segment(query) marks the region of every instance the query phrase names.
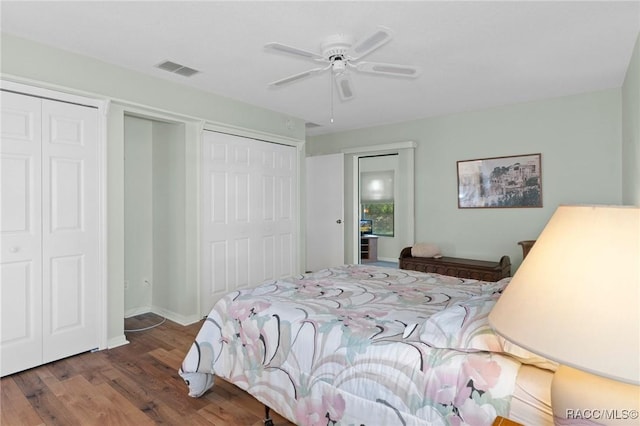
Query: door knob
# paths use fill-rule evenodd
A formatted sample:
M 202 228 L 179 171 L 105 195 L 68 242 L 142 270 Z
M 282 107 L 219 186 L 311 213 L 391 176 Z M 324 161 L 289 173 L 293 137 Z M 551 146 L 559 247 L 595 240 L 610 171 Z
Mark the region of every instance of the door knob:
M 342 220 L 341 219 L 337 219 L 336 222 L 337 224 L 341 224 L 342 222 Z

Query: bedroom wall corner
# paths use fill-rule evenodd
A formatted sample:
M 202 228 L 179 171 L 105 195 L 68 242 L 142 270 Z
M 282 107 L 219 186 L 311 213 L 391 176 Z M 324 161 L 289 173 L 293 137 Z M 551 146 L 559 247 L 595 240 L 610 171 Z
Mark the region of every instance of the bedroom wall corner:
M 640 33 L 637 38 L 622 89 L 622 204 L 640 206 Z

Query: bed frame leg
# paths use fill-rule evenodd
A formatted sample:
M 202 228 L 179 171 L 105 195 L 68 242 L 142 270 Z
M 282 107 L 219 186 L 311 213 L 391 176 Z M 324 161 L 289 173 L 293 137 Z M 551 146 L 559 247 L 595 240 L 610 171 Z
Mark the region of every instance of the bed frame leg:
M 269 407 L 265 405 L 265 413 L 264 426 L 274 426 L 273 421 L 270 417 L 270 407 Z

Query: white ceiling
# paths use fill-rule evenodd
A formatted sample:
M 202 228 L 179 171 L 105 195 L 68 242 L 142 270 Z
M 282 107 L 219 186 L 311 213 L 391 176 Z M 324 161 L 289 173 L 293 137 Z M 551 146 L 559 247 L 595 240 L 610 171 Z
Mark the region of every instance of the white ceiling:
M 134 70 L 298 117 L 322 126 L 308 131 L 309 135 L 340 131 L 519 102 L 560 96 L 621 86 L 640 27 L 640 1 L 579 1 L 561 2 L 513 1 L 492 2 L 482 1 L 426 1 L 328 2 L 324 1 L 252 2 L 243 1 L 37 2 L 4 1 L 0 4 L 2 31 L 96 58 Z M 311 61 L 266 51 L 263 45 L 274 41 L 317 52 L 325 37 L 338 33 L 350 34 L 357 38 L 372 32 L 380 24 L 395 31 L 393 40 L 366 57 L 367 61 L 419 65 L 424 70 L 417 80 L 358 74 L 352 76 L 356 98 L 343 103 L 334 95 L 334 124 L 329 123 L 331 105 L 329 73 L 317 75 L 281 88 L 268 88 L 267 83 L 318 66 Z M 159 70 L 154 65 L 166 59 L 203 71 L 189 79 Z

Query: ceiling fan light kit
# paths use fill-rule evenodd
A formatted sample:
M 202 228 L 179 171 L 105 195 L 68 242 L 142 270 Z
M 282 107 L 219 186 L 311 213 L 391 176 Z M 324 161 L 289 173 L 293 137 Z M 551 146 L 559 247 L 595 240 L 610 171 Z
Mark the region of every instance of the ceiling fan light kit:
M 321 44 L 322 54 L 323 61 L 326 57 L 330 60 L 334 57 L 339 56 L 344 57 L 349 49 L 354 43 L 355 39 L 351 36 L 343 34 L 336 34 L 331 36 L 330 36 Z
M 302 80 L 330 69 L 338 92 L 342 101 L 352 100 L 355 96 L 350 76 L 349 70 L 382 76 L 414 78 L 420 74 L 420 68 L 415 66 L 373 62 L 359 62 L 360 59 L 374 51 L 390 41 L 394 35 L 389 28 L 380 26 L 374 32 L 357 41 L 353 36 L 345 34 L 337 34 L 327 37 L 320 47 L 322 54 L 274 42 L 265 45 L 265 49 L 329 64 L 322 67 L 315 68 L 268 83 L 273 87 L 281 87 L 297 81 Z

